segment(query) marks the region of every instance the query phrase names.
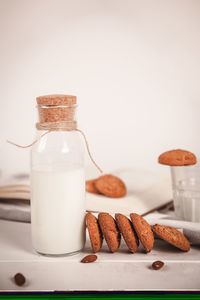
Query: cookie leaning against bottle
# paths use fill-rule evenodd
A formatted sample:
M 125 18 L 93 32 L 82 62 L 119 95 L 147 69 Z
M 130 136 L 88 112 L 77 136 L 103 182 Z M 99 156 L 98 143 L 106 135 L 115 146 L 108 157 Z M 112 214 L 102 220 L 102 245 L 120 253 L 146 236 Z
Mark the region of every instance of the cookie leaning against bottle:
M 151 227 L 145 219 L 141 216 L 135 213 L 131 213 L 130 215 L 133 226 L 141 243 L 143 246 L 146 253 L 150 252 L 153 248 L 154 244 L 154 235 L 152 231 Z
M 98 220 L 100 227 L 102 231 L 107 244 L 110 251 L 111 252 L 113 253 L 117 251 L 120 245 L 121 237 L 120 233 L 116 224 L 116 222 L 115 220 L 110 214 L 106 213 L 99 213 L 98 218 Z
M 116 222 L 120 232 L 122 235 L 126 244 L 130 251 L 134 253 L 137 252 L 139 244 L 139 240 L 134 228 L 131 222 L 127 217 L 122 214 L 117 213 L 115 216 Z
M 87 213 L 86 216 L 86 226 L 88 230 L 91 244 L 92 248 L 92 249 L 94 253 L 99 252 L 102 246 L 103 241 L 103 237 L 100 226 L 96 217 L 90 213 Z

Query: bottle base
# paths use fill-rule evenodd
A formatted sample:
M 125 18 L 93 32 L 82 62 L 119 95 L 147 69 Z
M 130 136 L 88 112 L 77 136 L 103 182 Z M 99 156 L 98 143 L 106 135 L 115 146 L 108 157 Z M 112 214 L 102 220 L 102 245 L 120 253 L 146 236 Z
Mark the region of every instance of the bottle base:
M 80 253 L 83 249 L 82 247 L 82 249 L 75 251 L 67 253 L 59 254 L 43 253 L 35 249 L 34 249 L 37 253 L 37 254 L 48 257 L 53 257 L 51 258 L 56 257 L 63 257 L 72 256 Z

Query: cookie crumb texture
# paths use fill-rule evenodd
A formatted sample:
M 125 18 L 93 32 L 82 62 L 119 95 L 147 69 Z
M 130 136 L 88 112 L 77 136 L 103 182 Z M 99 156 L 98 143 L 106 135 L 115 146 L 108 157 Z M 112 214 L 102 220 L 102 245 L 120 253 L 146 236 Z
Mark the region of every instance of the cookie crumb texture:
M 99 223 L 105 239 L 109 249 L 112 253 L 116 252 L 120 246 L 121 236 L 119 232 L 115 221 L 113 217 L 107 213 L 99 213 L 98 218 Z
M 158 161 L 161 165 L 162 164 L 170 166 L 180 166 L 193 165 L 197 163 L 197 161 L 196 157 L 192 152 L 185 150 L 179 149 L 175 149 L 177 150 L 173 150 L 167 151 L 163 153 L 159 156 Z
M 156 235 L 165 241 L 178 248 L 181 250 L 186 252 L 190 250 L 190 244 L 186 237 L 179 231 L 176 228 L 168 226 L 160 225 L 157 224 L 153 226 L 153 230 Z
M 125 196 L 127 192 L 125 184 L 121 179 L 113 175 L 107 174 L 109 175 L 105 175 L 101 176 L 95 180 L 95 186 L 96 188 L 99 192 L 100 193 L 108 197 L 115 198 L 119 198 Z
M 99 252 L 102 246 L 103 240 L 103 236 L 100 227 L 98 223 L 98 221 L 96 217 L 90 213 L 87 213 L 86 216 L 86 225 L 88 229 L 90 240 L 92 248 L 92 249 L 94 253 Z
M 97 260 L 97 256 L 95 255 L 88 255 L 84 257 L 81 261 L 83 263 L 91 263 L 96 261 Z
M 153 249 L 154 243 L 154 237 L 151 227 L 145 219 L 141 216 L 135 213 L 130 214 L 130 215 L 133 225 L 138 237 L 142 244 L 147 254 L 149 252 Z

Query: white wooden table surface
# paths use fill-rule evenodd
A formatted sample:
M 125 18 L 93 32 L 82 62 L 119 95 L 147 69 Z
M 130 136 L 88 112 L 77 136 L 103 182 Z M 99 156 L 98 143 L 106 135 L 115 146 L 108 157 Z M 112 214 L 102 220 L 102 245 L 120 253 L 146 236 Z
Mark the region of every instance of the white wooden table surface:
M 30 290 L 35 291 L 39 290 L 48 291 L 75 291 L 79 290 L 83 291 L 94 290 L 125 290 L 129 291 L 138 290 L 200 290 L 200 247 L 194 247 L 187 253 L 181 252 L 159 240 L 156 240 L 155 248 L 150 254 L 144 254 L 141 247 L 138 253 L 134 254 L 129 253 L 123 241 L 120 250 L 120 251 L 114 254 L 109 253 L 105 244 L 102 251 L 98 255 L 98 259 L 95 263 L 87 264 L 79 263 L 83 256 L 90 253 L 89 241 L 87 241 L 85 251 L 76 255 L 59 258 L 51 258 L 39 255 L 32 250 L 31 239 L 30 224 L 0 220 L 0 290 L 16 290 L 25 291 Z M 16 286 L 12 278 L 18 272 L 23 273 L 27 279 L 26 284 L 22 287 Z M 151 265 L 154 260 L 162 260 L 166 265 L 159 271 L 152 270 Z

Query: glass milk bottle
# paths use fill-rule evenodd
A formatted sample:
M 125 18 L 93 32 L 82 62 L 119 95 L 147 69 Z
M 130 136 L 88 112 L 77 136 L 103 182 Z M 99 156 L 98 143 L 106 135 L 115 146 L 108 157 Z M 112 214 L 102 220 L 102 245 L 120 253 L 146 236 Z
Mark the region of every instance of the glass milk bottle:
M 84 216 L 85 218 L 85 187 L 84 164 L 84 149 L 80 135 L 76 128 L 75 114 L 76 106 L 76 97 L 65 95 L 49 95 L 37 97 L 37 102 L 39 114 L 39 121 L 36 125 L 39 133 L 36 144 L 32 147 L 31 160 L 31 208 L 32 240 L 34 249 L 40 254 L 57 256 L 75 253 L 79 251 L 84 247 L 85 239 Z

